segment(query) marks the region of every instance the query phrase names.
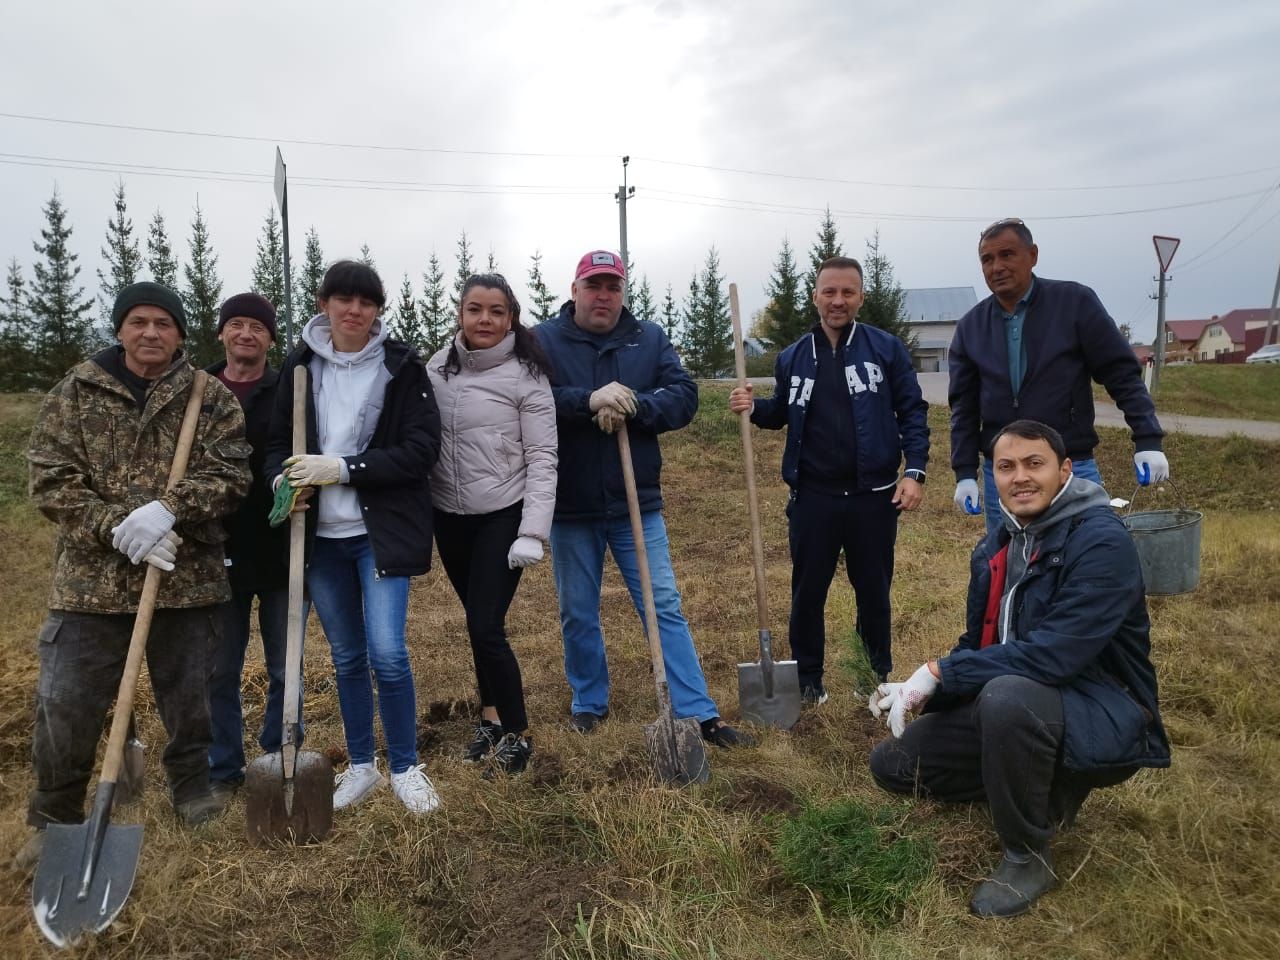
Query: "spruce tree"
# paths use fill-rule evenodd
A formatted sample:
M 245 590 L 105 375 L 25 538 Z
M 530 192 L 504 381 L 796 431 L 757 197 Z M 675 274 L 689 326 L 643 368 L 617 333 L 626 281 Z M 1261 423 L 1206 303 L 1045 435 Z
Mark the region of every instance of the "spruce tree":
M 733 364 L 732 331 L 727 297 L 719 271 L 718 253 L 713 246 L 708 253 L 702 274 L 691 283 L 691 301 L 694 307 L 687 311 L 687 324 L 684 332 L 685 342 L 685 365 L 695 377 L 709 378 L 723 375 Z
M 762 312 L 761 329 L 763 337 L 776 347 L 783 347 L 800 338 L 810 327 L 801 295 L 802 278 L 789 241 L 784 239 L 765 290 L 767 303 Z
M 25 281 L 18 261 L 15 257 L 10 260 L 6 281 L 7 295 L 0 299 L 0 392 L 17 392 L 25 390 L 34 383 L 31 351 L 32 339 L 31 318 Z
M 536 251 L 532 256 L 532 264 L 530 268 L 528 285 L 531 292 L 531 308 L 530 312 L 536 322 L 543 322 L 558 314 L 557 296 L 549 290 L 542 274 L 541 265 L 542 255 L 540 251 Z
M 447 344 L 452 326 L 452 318 L 448 311 L 448 302 L 444 281 L 444 276 L 439 259 L 433 250 L 428 263 L 428 269 L 423 275 L 423 295 L 418 304 L 424 341 L 424 346 L 428 354 L 433 354 Z
M 318 311 L 317 299 L 325 271 L 325 264 L 318 234 L 314 226 L 310 226 L 306 234 L 303 264 L 298 278 L 295 296 L 295 309 L 300 320 L 299 328 Z
M 658 321 L 670 340 L 674 343 L 679 339 L 680 316 L 673 295 L 672 287 L 668 283 L 665 293 Z
M 454 317 L 458 314 L 461 302 L 461 293 L 466 281 L 473 273 L 470 248 L 465 231 L 461 235 L 457 245 L 457 256 L 458 264 L 452 291 L 451 300 Z
M 285 290 L 283 258 L 283 240 L 280 223 L 271 205 L 264 221 L 262 232 L 256 244 L 256 258 L 251 273 L 251 290 L 271 301 L 283 321 Z
M 683 362 L 687 368 L 694 362 L 693 358 L 696 350 L 696 345 L 692 339 L 692 332 L 696 328 L 701 311 L 701 293 L 696 270 L 690 280 L 689 289 L 686 299 L 682 307 L 680 317 L 681 335 L 680 348 Z
M 880 328 L 897 336 L 912 350 L 917 344 L 918 338 L 908 322 L 905 313 L 905 292 L 895 280 L 892 264 L 880 249 L 878 228 L 866 243 L 866 256 L 862 263 L 864 300 L 857 317 L 858 321 Z
M 188 359 L 197 368 L 204 367 L 222 358 L 224 354 L 218 341 L 216 331 L 221 298 L 222 283 L 217 274 L 217 257 L 214 252 L 202 211 L 197 203 L 189 245 L 189 263 L 184 267 L 185 285 L 182 296 L 187 316 L 187 333 L 185 348 Z
M 816 325 L 820 319 L 813 303 L 812 298 L 816 283 L 818 269 L 823 261 L 832 257 L 843 255 L 843 249 L 838 237 L 838 230 L 828 206 L 825 212 L 816 240 L 810 249 L 810 268 L 805 277 L 804 309 L 805 321 L 801 333 Z
M 403 276 L 399 299 L 390 322 L 390 335 L 412 346 L 425 358 L 429 358 L 432 352 L 429 348 L 424 327 L 414 295 L 412 283 L 407 271 Z
M 148 269 L 154 281 L 176 292 L 178 288 L 178 264 L 168 237 L 164 218 L 162 212 L 157 210 L 150 224 L 147 241 Z
M 114 217 L 108 221 L 106 235 L 106 246 L 100 249 L 101 256 L 108 268 L 106 272 L 99 268 L 97 274 L 101 289 L 100 300 L 102 317 L 109 331 L 110 317 L 116 296 L 120 290 L 136 281 L 142 265 L 142 259 L 137 239 L 133 235 L 133 224 L 127 213 L 124 181 L 118 180 L 114 196 Z
M 371 254 L 370 248 L 367 243 L 363 243 L 360 248 L 360 254 L 357 261 L 376 270 L 376 264 Z
M 487 259 L 486 268 L 486 273 L 492 274 L 496 274 L 500 273 L 495 252 L 491 246 Z
M 657 316 L 652 294 L 647 275 L 643 275 L 640 284 L 636 288 L 630 307 L 632 314 L 641 321 L 656 322 Z
M 89 353 L 95 342 L 90 315 L 92 302 L 84 298 L 84 288 L 75 284 L 79 273 L 78 256 L 69 250 L 68 243 L 73 231 L 67 220 L 67 213 L 55 190 L 44 210 L 48 226 L 40 231 L 44 243 L 33 242 L 33 247 L 43 260 L 34 263 L 34 279 L 28 301 L 33 327 L 32 334 L 34 386 L 46 389 L 54 384 L 72 367 Z

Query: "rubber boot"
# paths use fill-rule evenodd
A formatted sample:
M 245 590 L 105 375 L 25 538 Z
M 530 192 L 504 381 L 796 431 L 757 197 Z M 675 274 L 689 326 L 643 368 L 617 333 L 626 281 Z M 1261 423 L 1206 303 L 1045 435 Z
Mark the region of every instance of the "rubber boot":
M 1003 918 L 1016 916 L 1026 912 L 1039 897 L 1054 886 L 1057 878 L 1053 871 L 1051 854 L 1047 848 L 1039 852 L 1006 850 L 1003 859 L 992 878 L 984 881 L 977 887 L 970 904 L 970 911 L 977 916 Z

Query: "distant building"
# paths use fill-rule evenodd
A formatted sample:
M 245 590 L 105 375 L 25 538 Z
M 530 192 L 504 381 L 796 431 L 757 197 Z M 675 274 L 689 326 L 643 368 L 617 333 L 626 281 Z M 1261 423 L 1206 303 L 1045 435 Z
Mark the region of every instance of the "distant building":
M 771 349 L 770 344 L 764 339 L 757 337 L 746 337 L 743 341 L 744 355 L 748 358 L 760 357 L 766 353 Z
M 1165 342 L 1164 361 L 1168 363 L 1193 361 L 1197 359 L 1196 346 L 1204 329 L 1210 321 L 1205 319 L 1167 321 L 1165 327 Z
M 1256 342 L 1259 347 L 1267 324 L 1269 308 L 1237 309 L 1221 316 L 1210 317 L 1200 335 L 1194 349 L 1194 359 L 1200 362 L 1215 362 L 1242 363 L 1249 350 L 1250 343 Z
M 917 338 L 917 344 L 913 354 L 913 363 L 919 372 L 944 372 L 948 371 L 947 354 L 958 320 L 979 302 L 972 286 L 959 287 L 915 288 L 905 290 L 904 311 L 906 318 Z

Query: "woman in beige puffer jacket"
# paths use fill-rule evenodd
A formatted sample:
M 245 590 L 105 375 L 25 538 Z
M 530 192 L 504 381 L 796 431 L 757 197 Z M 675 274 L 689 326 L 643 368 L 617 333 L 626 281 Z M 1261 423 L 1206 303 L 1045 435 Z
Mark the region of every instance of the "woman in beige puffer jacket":
M 483 713 L 464 758 L 476 763 L 490 756 L 495 770 L 512 775 L 525 769 L 532 754 L 519 665 L 505 633 L 505 617 L 524 568 L 542 559 L 554 512 L 557 462 L 556 414 L 548 377 L 549 364 L 537 341 L 519 321 L 520 307 L 506 279 L 494 273 L 469 277 L 460 296 L 459 328 L 451 344 L 431 357 L 427 369 L 441 414 L 441 451 L 431 476 L 437 548 L 448 576 L 465 609 Z

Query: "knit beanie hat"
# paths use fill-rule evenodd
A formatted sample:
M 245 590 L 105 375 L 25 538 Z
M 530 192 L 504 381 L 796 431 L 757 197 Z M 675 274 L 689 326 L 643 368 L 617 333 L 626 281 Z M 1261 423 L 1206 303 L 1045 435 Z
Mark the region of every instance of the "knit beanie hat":
M 226 323 L 234 317 L 247 317 L 261 322 L 269 331 L 274 342 L 277 338 L 276 310 L 271 301 L 258 294 L 249 292 L 235 295 L 227 299 L 221 306 L 216 334 L 220 335 Z
M 185 311 L 180 297 L 172 290 L 158 283 L 144 281 L 131 284 L 123 288 L 117 295 L 112 311 L 113 331 L 118 334 L 125 318 L 132 308 L 143 305 L 157 306 L 167 312 L 175 322 L 183 339 L 187 336 Z

